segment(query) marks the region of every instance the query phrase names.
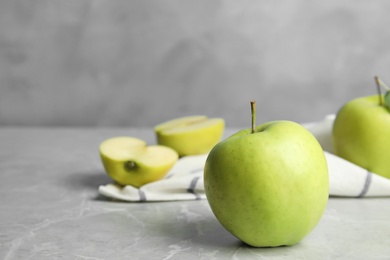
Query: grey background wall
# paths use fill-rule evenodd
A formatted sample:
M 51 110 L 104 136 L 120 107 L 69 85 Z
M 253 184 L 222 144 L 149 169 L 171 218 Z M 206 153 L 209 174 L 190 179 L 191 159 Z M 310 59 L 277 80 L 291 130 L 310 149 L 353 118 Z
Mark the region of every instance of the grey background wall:
M 326 114 L 333 113 L 346 101 L 357 96 L 375 94 L 374 75 L 378 74 L 385 81 L 390 82 L 389 68 L 390 64 L 390 1 L 340 0 L 315 1 L 305 0 L 258 1 L 174 0 L 161 1 L 151 0 L 1 0 L 0 5 L 0 125 L 97 126 L 150 126 L 175 117 L 196 114 L 223 117 L 229 126 L 249 126 L 249 100 L 257 100 L 259 122 L 278 119 L 284 119 L 305 122 L 322 119 Z

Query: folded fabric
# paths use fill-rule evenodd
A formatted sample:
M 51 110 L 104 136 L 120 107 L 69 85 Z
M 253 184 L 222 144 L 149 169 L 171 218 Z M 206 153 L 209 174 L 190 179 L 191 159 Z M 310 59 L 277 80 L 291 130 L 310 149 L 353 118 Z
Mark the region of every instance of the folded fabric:
M 206 199 L 203 183 L 203 168 L 208 154 L 201 155 L 181 157 L 164 179 L 144 185 L 138 189 L 129 185 L 123 187 L 113 183 L 99 186 L 99 193 L 103 195 L 117 200 L 138 202 L 149 201 L 167 201 L 190 200 Z M 364 197 L 383 197 L 390 196 L 390 180 L 368 171 L 333 154 L 331 134 L 334 119 L 335 115 L 328 115 L 321 121 L 313 123 L 303 124 L 317 139 L 323 148 L 327 161 L 329 172 L 330 196 L 351 197 L 357 198 Z

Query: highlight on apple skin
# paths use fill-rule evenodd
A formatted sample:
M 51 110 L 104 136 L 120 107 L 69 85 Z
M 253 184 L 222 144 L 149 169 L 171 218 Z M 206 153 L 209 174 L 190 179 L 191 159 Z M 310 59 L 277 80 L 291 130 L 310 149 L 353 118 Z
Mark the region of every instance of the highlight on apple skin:
M 154 128 L 158 144 L 170 147 L 178 152 L 179 156 L 195 155 L 208 153 L 222 138 L 223 136 L 225 125 L 225 121 L 221 118 L 209 118 L 206 116 L 199 115 L 193 116 L 183 117 L 167 121 L 158 125 Z

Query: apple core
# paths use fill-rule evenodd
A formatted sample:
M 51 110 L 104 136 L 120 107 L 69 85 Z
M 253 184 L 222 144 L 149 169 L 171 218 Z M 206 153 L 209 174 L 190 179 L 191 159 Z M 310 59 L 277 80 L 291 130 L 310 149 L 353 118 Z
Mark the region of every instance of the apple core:
M 124 166 L 127 171 L 131 171 L 131 172 L 135 171 L 138 167 L 138 165 L 133 161 L 127 161 Z

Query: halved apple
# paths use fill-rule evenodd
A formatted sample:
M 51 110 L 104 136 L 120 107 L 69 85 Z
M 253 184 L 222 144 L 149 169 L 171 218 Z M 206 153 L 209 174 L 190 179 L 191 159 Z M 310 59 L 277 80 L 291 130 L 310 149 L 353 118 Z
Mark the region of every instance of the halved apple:
M 224 120 L 221 118 L 210 118 L 201 115 L 199 116 L 191 116 L 174 119 L 160 124 L 154 127 L 158 144 L 170 147 L 178 152 L 180 156 L 203 154 L 209 152 L 221 139 L 223 135 L 225 124 Z
M 122 136 L 124 137 L 113 137 L 102 142 L 99 149 L 102 162 L 107 174 L 118 183 L 122 185 L 131 185 L 137 187 L 163 178 L 173 166 L 176 162 L 178 158 L 178 153 L 171 148 L 159 145 L 148 146 L 144 141 L 136 138 Z

